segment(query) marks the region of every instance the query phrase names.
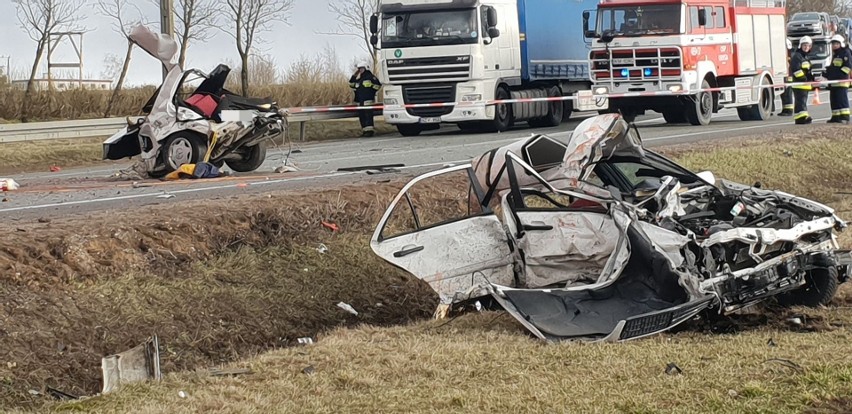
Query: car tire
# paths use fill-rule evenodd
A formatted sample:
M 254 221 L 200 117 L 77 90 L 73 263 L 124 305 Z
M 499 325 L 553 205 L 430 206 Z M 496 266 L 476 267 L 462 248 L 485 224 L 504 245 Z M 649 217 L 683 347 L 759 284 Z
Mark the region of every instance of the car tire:
M 226 160 L 225 163 L 233 170 L 237 172 L 249 172 L 257 170 L 263 164 L 266 159 L 268 143 L 264 140 L 254 146 L 247 148 L 244 157 L 239 160 Z
M 805 277 L 806 283 L 804 286 L 796 290 L 780 295 L 778 302 L 785 306 L 797 306 L 816 307 L 828 305 L 832 300 L 838 288 L 839 283 L 838 272 L 836 267 L 815 268 L 808 272 Z
M 691 102 L 690 101 L 686 108 L 686 117 L 690 124 L 697 126 L 705 126 L 709 124 L 712 117 L 714 103 L 713 92 L 699 92 Z M 708 81 L 706 79 L 702 82 L 701 89 L 704 90 L 708 89 L 711 87 Z
M 180 131 L 168 137 L 163 145 L 160 149 L 159 160 L 164 167 L 161 171 L 161 175 L 164 176 L 178 169 L 181 165 L 188 164 L 196 164 L 204 160 L 208 147 L 206 137 L 199 133 L 191 131 Z

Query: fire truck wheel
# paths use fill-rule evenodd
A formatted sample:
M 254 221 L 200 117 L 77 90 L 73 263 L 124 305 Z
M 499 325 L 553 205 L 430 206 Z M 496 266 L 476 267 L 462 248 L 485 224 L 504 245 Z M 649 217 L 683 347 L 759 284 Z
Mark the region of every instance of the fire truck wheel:
M 711 92 L 699 92 L 695 97 L 693 101 L 687 106 L 686 111 L 687 120 L 693 125 L 708 125 L 712 117 L 714 102 L 713 96 Z M 710 88 L 709 82 L 705 79 L 702 83 L 701 89 L 706 90 Z
M 769 88 L 764 88 L 761 93 L 758 104 L 753 105 L 746 107 L 737 108 L 739 118 L 743 121 L 759 121 L 768 120 L 772 112 L 773 98 L 773 91 Z

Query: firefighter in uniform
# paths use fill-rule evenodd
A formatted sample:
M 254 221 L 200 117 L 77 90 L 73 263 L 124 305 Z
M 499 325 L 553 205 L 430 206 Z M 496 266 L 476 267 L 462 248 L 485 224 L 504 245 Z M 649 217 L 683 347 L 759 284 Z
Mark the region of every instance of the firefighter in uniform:
M 782 111 L 777 115 L 782 116 L 792 116 L 794 108 L 792 90 L 789 86 L 785 87 L 781 95 L 782 107 Z M 784 79 L 786 83 L 792 83 L 792 78 L 790 75 L 789 69 L 793 50 L 791 41 L 787 38 L 786 42 L 787 48 L 787 56 L 788 76 Z
M 349 86 L 354 92 L 354 100 L 361 106 L 373 106 L 375 103 L 375 97 L 377 92 L 381 87 L 381 83 L 369 69 L 369 64 L 365 62 L 358 63 L 357 71 L 352 76 L 349 81 Z M 358 111 L 359 115 L 360 124 L 362 128 L 362 137 L 371 137 L 375 134 L 374 127 L 374 111 L 371 109 L 363 109 Z
M 808 36 L 801 37 L 799 48 L 792 55 L 790 65 L 790 71 L 792 75 L 794 83 L 814 82 L 814 76 L 811 72 L 810 52 L 812 47 L 812 39 Z M 807 101 L 809 93 L 812 89 L 812 85 L 793 85 L 794 102 L 794 118 L 795 124 L 811 124 L 813 120 L 809 115 L 807 108 Z
M 850 120 L 850 108 L 848 96 L 850 73 L 852 73 L 852 53 L 848 48 L 844 47 L 844 38 L 840 35 L 836 35 L 831 38 L 832 54 L 832 58 L 830 64 L 826 70 L 825 77 L 830 81 L 840 81 L 842 82 L 830 84 L 830 100 L 832 112 L 832 116 L 828 123 L 848 123 Z

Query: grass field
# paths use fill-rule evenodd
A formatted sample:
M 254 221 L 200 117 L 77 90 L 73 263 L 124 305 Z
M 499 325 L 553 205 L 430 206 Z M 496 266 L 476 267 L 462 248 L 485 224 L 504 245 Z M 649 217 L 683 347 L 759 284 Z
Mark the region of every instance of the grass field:
M 28 230 L 0 241 L 0 270 L 16 270 L 19 275 L 0 286 L 0 294 L 13 300 L 0 306 L 0 367 L 0 405 L 60 412 L 479 412 L 766 412 L 848 412 L 852 407 L 852 331 L 852 288 L 845 285 L 832 306 L 821 310 L 761 308 L 716 324 L 694 323 L 677 332 L 623 344 L 542 343 L 529 337 L 512 319 L 500 313 L 471 314 L 445 321 L 426 321 L 436 298 L 423 287 L 378 261 L 365 242 L 398 182 L 314 195 L 221 201 L 215 220 L 179 219 L 160 208 L 160 225 L 149 225 L 149 214 L 127 224 L 80 227 L 73 222 Z M 812 197 L 834 206 L 843 218 L 851 220 L 852 136 L 836 136 L 836 129 L 813 128 L 806 139 L 795 135 L 727 141 L 723 145 L 664 148 L 665 152 L 695 170 L 711 169 L 719 176 Z M 166 350 L 162 359 L 168 375 L 162 382 L 128 387 L 112 395 L 49 405 L 26 391 L 48 385 L 70 392 L 95 394 L 98 384 L 99 356 L 135 345 L 151 332 L 157 332 Z M 216 366 L 250 368 L 253 373 L 231 377 L 212 377 L 207 369 Z M 317 344 L 306 347 L 285 347 L 298 335 L 316 337 Z M 338 222 L 345 232 L 333 236 L 318 225 L 322 219 Z M 338 300 L 349 303 L 364 315 L 355 318 L 333 307 Z M 674 362 L 683 373 L 668 376 L 664 369 Z M 429 193 L 439 205 L 445 193 L 437 187 Z M 840 243 L 852 248 L 852 232 L 845 232 Z M 316 252 L 319 242 L 330 247 L 327 255 Z

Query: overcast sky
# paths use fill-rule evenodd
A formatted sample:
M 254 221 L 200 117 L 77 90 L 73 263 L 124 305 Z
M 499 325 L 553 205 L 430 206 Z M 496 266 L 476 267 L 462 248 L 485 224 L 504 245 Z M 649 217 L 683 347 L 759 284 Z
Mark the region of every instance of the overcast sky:
M 342 64 L 350 62 L 359 54 L 363 54 L 356 39 L 347 37 L 323 35 L 317 33 L 334 31 L 337 25 L 333 15 L 328 10 L 328 3 L 335 0 L 295 0 L 295 5 L 290 18 L 291 26 L 276 22 L 273 31 L 264 34 L 265 43 L 260 44 L 262 54 L 269 54 L 274 58 L 279 67 L 285 68 L 301 55 L 313 56 L 329 44 L 336 49 Z M 104 69 L 104 60 L 110 54 L 123 56 L 125 49 L 124 40 L 112 30 L 111 20 L 96 13 L 91 4 L 79 7 L 80 13 L 85 16 L 84 25 L 89 31 L 83 38 L 84 72 L 87 77 L 100 79 Z M 35 53 L 35 44 L 21 28 L 16 16 L 15 5 L 9 0 L 0 0 L 0 56 L 12 55 L 12 75 L 24 72 L 28 75 Z M 197 43 L 189 47 L 187 66 L 209 71 L 217 64 L 229 59 L 234 62 L 238 61 L 233 37 L 217 31 L 212 39 L 203 44 Z M 128 80 L 131 85 L 159 83 L 160 70 L 155 59 L 137 49 L 134 53 Z M 148 19 L 154 21 L 152 28 L 159 30 L 158 8 L 148 0 L 129 0 L 138 6 Z M 57 50 L 55 61 L 72 61 L 75 57 L 72 49 Z M 0 60 L 0 65 L 5 66 L 6 58 Z

